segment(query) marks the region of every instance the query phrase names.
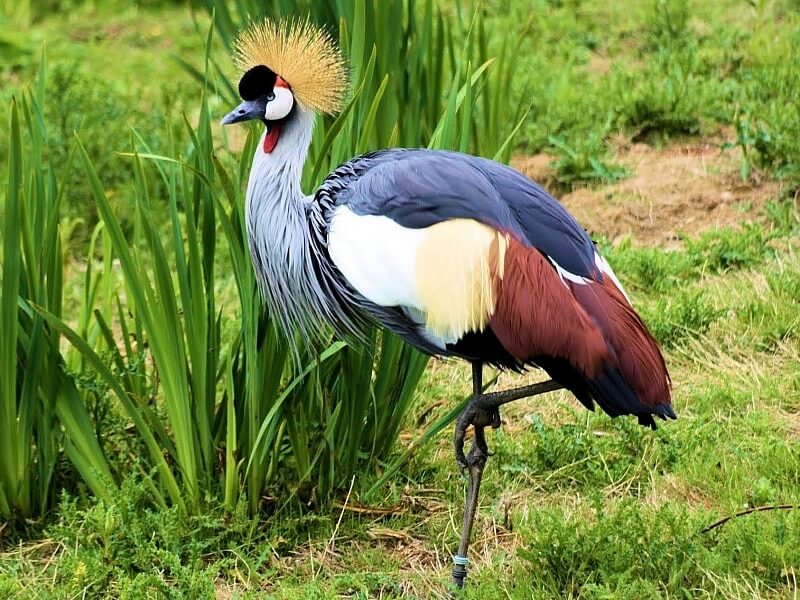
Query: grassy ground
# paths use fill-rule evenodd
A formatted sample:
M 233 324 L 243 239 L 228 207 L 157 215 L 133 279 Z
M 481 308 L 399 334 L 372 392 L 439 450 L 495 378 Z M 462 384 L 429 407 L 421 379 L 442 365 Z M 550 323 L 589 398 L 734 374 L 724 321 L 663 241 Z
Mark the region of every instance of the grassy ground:
M 679 419 L 651 432 L 626 421 L 588 413 L 562 392 L 508 406 L 503 428 L 494 433 L 474 539 L 468 598 L 797 598 L 800 566 L 800 510 L 777 510 L 738 517 L 704 534 L 703 530 L 722 517 L 750 508 L 800 503 L 800 223 L 796 196 L 800 123 L 797 62 L 800 34 L 796 3 L 788 1 L 689 3 L 669 0 L 601 3 L 553 0 L 548 2 L 491 2 L 487 16 L 520 37 L 517 94 L 533 103 L 514 159 L 519 168 L 548 183 L 595 236 L 666 352 Z M 115 505 L 96 504 L 76 491 L 44 522 L 2 539 L 0 590 L 10 597 L 266 597 L 289 598 L 368 597 L 445 597 L 465 486 L 455 469 L 448 430 L 427 446 L 367 506 L 358 499 L 374 479 L 356 480 L 329 512 L 310 512 L 291 506 L 257 521 L 211 507 L 205 517 L 186 520 L 173 511 L 152 509 L 142 482 L 132 475 Z M 30 38 L 2 73 L 6 84 L 29 78 L 43 39 L 56 78 L 73 74 L 81 82 L 54 96 L 50 117 L 63 116 L 62 136 L 78 125 L 95 134 L 94 157 L 107 156 L 107 184 L 124 200 L 127 185 L 111 151 L 124 145 L 129 125 L 154 136 L 159 120 L 189 107 L 196 89 L 167 57 L 173 51 L 188 59 L 203 46 L 187 10 L 177 7 L 99 11 L 83 6 L 69 20 L 56 15 L 32 24 Z M 467 366 L 435 361 L 430 366 L 404 438 L 409 444 L 470 389 Z M 105 129 L 72 122 L 88 103 L 102 107 Z M 537 378 L 503 375 L 497 384 L 506 387 Z M 88 218 L 79 198 L 73 207 L 75 219 Z

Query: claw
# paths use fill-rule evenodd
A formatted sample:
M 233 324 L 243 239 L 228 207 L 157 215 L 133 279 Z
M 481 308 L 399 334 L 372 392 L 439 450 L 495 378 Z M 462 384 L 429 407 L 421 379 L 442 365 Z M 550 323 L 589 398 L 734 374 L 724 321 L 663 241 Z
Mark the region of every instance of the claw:
M 499 409 L 488 410 L 468 405 L 458 418 L 455 431 L 454 442 L 455 457 L 462 472 L 470 468 L 476 462 L 479 454 L 483 460 L 491 455 L 486 442 L 484 427 L 491 426 L 496 429 L 501 425 Z M 464 451 L 466 432 L 470 425 L 473 425 L 474 435 L 473 446 L 467 455 Z
M 458 451 L 455 453 L 457 454 L 456 458 L 461 474 L 464 475 L 467 471 L 469 467 L 468 460 L 462 450 L 460 453 L 460 457 Z

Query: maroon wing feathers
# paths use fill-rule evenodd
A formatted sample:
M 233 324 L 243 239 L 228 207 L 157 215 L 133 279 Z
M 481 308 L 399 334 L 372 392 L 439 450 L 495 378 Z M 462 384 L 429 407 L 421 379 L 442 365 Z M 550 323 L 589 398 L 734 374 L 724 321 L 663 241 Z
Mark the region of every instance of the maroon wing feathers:
M 491 329 L 504 348 L 522 363 L 546 357 L 566 360 L 584 382 L 576 385 L 588 386 L 596 400 L 611 414 L 631 413 L 646 414 L 651 411 L 664 416 L 673 416 L 670 401 L 670 382 L 662 354 L 646 326 L 610 277 L 598 274 L 599 281 L 586 280 L 580 283 L 563 279 L 550 262 L 541 252 L 510 237 L 506 252 L 503 278 L 497 280 L 495 311 L 490 322 Z
M 522 362 L 536 356 L 550 356 L 566 359 L 577 369 L 592 378 L 610 357 L 606 344 L 601 332 L 582 308 L 575 301 L 570 291 L 544 256 L 536 250 L 525 246 L 513 238 L 510 238 L 505 257 L 504 275 L 497 289 L 495 310 L 489 325 L 506 350 Z

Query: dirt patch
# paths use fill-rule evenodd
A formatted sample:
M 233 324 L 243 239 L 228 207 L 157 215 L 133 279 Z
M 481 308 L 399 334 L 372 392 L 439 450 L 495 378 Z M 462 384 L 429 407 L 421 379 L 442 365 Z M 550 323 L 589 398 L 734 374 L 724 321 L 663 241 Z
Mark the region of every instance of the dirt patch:
M 554 180 L 555 171 L 549 165 L 558 157 L 545 153 L 540 153 L 533 155 L 516 156 L 512 158 L 511 165 L 531 179 L 543 186 L 548 187 Z
M 615 242 L 629 235 L 635 243 L 641 245 L 678 246 L 681 234 L 695 235 L 711 229 L 760 220 L 764 203 L 776 197 L 780 189 L 778 183 L 761 178 L 743 184 L 739 174 L 741 154 L 735 149 L 721 152 L 718 142 L 710 141 L 690 144 L 672 145 L 662 149 L 655 149 L 645 144 L 634 144 L 620 149 L 615 160 L 630 170 L 631 176 L 615 184 L 574 190 L 560 198 L 563 204 L 591 234 L 604 236 Z M 553 158 L 543 153 L 532 156 L 515 158 L 511 163 L 528 176 L 546 185 L 553 178 L 549 163 Z
M 600 77 L 607 75 L 611 70 L 614 64 L 614 59 L 603 53 L 595 53 L 590 56 L 586 68 L 587 72 L 593 75 Z
M 654 478 L 653 483 L 649 491 L 643 498 L 646 503 L 655 508 L 659 508 L 663 505 L 673 503 L 695 507 L 713 508 L 713 502 L 702 490 L 690 484 L 676 475 L 668 473 L 659 478 Z

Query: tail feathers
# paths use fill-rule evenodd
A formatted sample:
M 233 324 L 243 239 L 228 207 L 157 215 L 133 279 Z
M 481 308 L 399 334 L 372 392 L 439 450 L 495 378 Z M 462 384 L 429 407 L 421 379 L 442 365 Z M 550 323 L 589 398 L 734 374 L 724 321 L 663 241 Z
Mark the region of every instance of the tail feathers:
M 595 407 L 591 392 L 587 385 L 587 378 L 580 370 L 576 368 L 567 360 L 549 356 L 540 356 L 532 358 L 530 362 L 542 369 L 554 380 L 566 388 L 589 410 L 594 411 Z
M 601 373 L 591 377 L 572 366 L 568 361 L 551 357 L 541 356 L 533 359 L 532 362 L 547 372 L 550 377 L 565 387 L 588 409 L 594 411 L 596 402 L 605 413 L 612 417 L 623 415 L 637 415 L 640 424 L 655 428 L 654 414 L 663 419 L 677 417 L 669 404 L 660 404 L 653 406 L 648 406 L 642 403 L 616 366 L 606 365 Z
M 619 368 L 607 365 L 603 373 L 593 379 L 587 379 L 586 384 L 595 400 L 606 413 L 613 417 L 625 414 L 637 415 L 640 424 L 655 429 L 655 422 L 652 415 L 656 415 L 663 419 L 670 418 L 677 418 L 677 416 L 669 403 L 661 403 L 654 405 L 647 405 L 640 401 L 638 396 L 627 382 Z

